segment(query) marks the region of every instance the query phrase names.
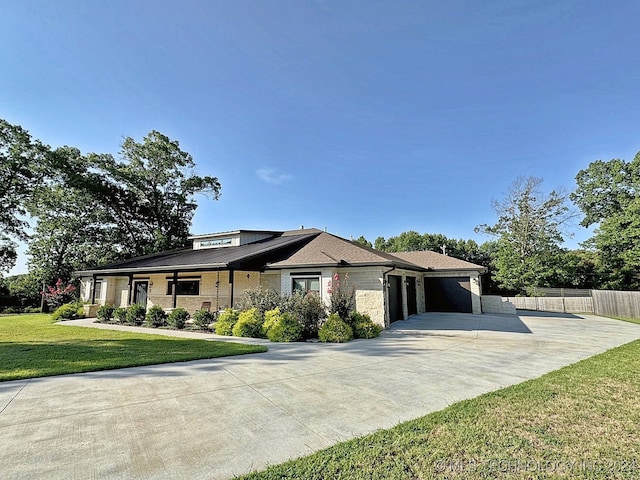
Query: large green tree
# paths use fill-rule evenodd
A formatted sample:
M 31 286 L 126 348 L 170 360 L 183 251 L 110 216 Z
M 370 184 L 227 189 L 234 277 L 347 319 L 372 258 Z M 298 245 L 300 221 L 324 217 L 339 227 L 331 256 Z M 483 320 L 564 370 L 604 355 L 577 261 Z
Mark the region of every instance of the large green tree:
M 570 196 L 584 214 L 581 224 L 586 227 L 598 224 L 593 237 L 584 245 L 594 249 L 600 257 L 602 264 L 602 287 L 616 289 L 640 289 L 640 151 L 630 163 L 620 159 L 613 159 L 607 162 L 600 160 L 591 163 L 587 168 L 580 171 L 576 176 L 577 188 Z
M 498 286 L 503 289 L 516 292 L 541 286 L 549 286 L 556 272 L 556 268 L 562 261 L 563 226 L 575 216 L 567 204 L 567 195 L 555 189 L 546 194 L 541 190 L 542 179 L 535 177 L 520 177 L 513 183 L 503 199 L 492 201 L 498 219 L 494 225 L 481 225 L 475 230 L 495 237 L 492 247 L 492 274 Z
M 124 139 L 118 159 L 109 154 L 83 154 L 75 147 L 62 147 L 50 152 L 51 177 L 48 182 L 37 190 L 34 200 L 29 203 L 29 212 L 37 221 L 35 233 L 27 251 L 31 256 L 30 269 L 49 284 L 59 278 L 69 280 L 72 271 L 113 261 L 187 246 L 190 225 L 197 206 L 195 195 L 204 195 L 217 200 L 220 194 L 220 184 L 217 178 L 208 176 L 202 177 L 194 174 L 195 163 L 190 155 L 180 149 L 179 143 L 156 131 L 152 131 L 140 143 L 129 137 Z
M 16 261 L 16 239 L 27 240 L 27 229 L 26 205 L 37 186 L 41 183 L 46 171 L 45 162 L 48 147 L 32 139 L 28 132 L 19 126 L 11 124 L 4 119 L 0 119 L 0 206 L 0 267 L 0 274 L 11 269 Z

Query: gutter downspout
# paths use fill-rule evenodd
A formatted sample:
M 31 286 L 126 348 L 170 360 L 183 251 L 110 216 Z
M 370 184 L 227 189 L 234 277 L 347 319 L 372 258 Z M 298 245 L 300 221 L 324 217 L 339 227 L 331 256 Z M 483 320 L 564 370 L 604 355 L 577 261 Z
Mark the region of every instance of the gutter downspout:
M 385 315 L 385 321 L 386 327 L 389 327 L 391 323 L 390 320 L 390 313 L 388 309 L 389 305 L 388 298 L 388 284 L 387 275 L 393 271 L 396 270 L 396 266 L 392 266 L 394 267 L 389 270 L 383 272 L 383 299 Z

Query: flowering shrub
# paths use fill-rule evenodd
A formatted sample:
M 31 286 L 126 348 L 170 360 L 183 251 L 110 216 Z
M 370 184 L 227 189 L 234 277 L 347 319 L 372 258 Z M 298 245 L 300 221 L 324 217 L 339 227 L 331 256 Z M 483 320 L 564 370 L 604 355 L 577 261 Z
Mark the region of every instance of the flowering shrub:
M 352 311 L 355 311 L 355 287 L 350 285 L 348 273 L 344 274 L 342 282 L 338 273 L 335 273 L 332 280 L 329 283 L 328 289 L 327 291 L 330 295 L 329 314 L 337 314 L 344 322 L 348 319 Z
M 50 286 L 46 290 L 41 293 L 45 301 L 52 311 L 64 304 L 69 303 L 74 300 L 74 294 L 76 287 L 71 284 L 64 286 L 62 280 L 58 279 L 54 287 Z

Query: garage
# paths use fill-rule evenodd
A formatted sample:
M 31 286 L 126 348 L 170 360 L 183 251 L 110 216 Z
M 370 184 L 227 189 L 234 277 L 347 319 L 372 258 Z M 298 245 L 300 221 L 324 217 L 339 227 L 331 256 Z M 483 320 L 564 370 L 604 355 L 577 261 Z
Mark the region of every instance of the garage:
M 424 277 L 424 283 L 426 311 L 433 312 L 453 312 L 472 313 L 472 302 L 470 277 Z

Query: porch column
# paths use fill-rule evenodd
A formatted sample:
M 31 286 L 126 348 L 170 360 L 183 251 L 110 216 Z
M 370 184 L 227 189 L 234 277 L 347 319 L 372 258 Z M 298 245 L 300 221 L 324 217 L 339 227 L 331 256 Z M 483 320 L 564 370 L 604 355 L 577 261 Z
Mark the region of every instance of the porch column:
M 172 302 L 172 308 L 176 309 L 177 305 L 177 290 L 178 276 L 178 272 L 174 270 L 173 275 L 173 281 Z
M 129 274 L 128 277 L 128 289 L 127 306 L 131 305 L 132 297 L 133 278 L 133 274 Z
M 230 269 L 229 272 L 230 296 L 230 308 L 234 308 L 234 281 L 235 271 L 232 269 Z
M 97 274 L 93 274 L 92 277 L 92 284 L 91 282 L 92 289 L 91 304 L 95 304 L 95 300 L 96 294 L 95 290 L 96 284 Z

